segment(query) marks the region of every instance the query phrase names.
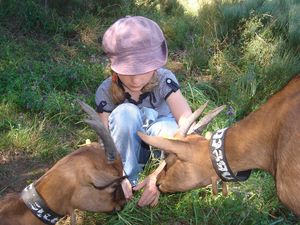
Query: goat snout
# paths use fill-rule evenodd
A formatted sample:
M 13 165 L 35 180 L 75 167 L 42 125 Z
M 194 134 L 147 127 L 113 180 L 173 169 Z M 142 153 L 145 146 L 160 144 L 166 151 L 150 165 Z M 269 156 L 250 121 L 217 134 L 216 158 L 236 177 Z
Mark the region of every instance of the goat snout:
M 117 205 L 116 206 L 112 212 L 115 213 L 119 212 L 120 211 L 124 208 L 125 204 L 126 201 L 123 201 L 125 202 Z

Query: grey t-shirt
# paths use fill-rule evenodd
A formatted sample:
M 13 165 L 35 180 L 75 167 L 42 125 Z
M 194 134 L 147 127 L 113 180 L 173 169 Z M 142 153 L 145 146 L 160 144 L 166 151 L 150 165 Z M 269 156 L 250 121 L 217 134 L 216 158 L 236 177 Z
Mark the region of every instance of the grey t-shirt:
M 146 107 L 155 109 L 158 113 L 158 116 L 166 116 L 170 114 L 170 110 L 166 102 L 166 100 L 171 93 L 176 91 L 180 88 L 177 80 L 174 74 L 168 69 L 160 68 L 157 72 L 159 83 L 151 92 L 143 93 L 140 97 L 139 101 L 133 100 L 127 92 L 126 97 L 124 103 L 132 103 L 136 105 L 140 108 Z M 112 81 L 110 76 L 99 86 L 97 90 L 95 99 L 97 107 L 97 112 L 106 112 L 111 113 L 117 106 L 112 101 L 109 89 Z

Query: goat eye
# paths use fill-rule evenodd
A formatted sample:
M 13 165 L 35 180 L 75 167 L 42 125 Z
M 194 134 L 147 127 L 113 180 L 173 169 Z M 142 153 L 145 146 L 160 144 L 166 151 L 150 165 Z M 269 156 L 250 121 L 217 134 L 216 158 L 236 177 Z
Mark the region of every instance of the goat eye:
M 111 185 L 111 188 L 115 189 L 121 184 L 115 183 Z

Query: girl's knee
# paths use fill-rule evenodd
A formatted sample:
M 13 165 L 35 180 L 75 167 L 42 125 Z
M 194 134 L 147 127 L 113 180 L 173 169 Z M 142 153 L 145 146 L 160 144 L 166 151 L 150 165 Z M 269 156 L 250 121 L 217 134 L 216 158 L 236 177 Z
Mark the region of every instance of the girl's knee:
M 122 129 L 129 130 L 143 126 L 142 125 L 142 117 L 140 109 L 135 105 L 131 103 L 123 103 L 117 107 L 113 110 L 109 117 L 109 125 L 110 129 L 115 128 L 113 127 L 118 127 L 118 129 Z
M 178 126 L 175 120 L 168 120 L 164 121 L 160 121 L 155 123 L 148 128 L 147 133 L 148 135 L 155 136 L 172 137 L 173 137 L 178 130 Z

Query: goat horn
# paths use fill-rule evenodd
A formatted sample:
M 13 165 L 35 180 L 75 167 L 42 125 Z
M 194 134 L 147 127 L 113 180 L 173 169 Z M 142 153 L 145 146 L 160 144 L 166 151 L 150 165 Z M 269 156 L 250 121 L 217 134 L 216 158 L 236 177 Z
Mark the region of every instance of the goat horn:
M 189 130 L 192 125 L 201 114 L 207 106 L 208 102 L 208 100 L 204 105 L 200 106 L 193 114 L 188 117 L 186 121 L 183 125 L 179 127 L 179 131 L 178 131 L 181 136 L 184 137 L 186 136 Z
M 188 131 L 188 134 L 195 132 L 202 134 L 201 133 L 210 122 L 227 106 L 223 105 L 221 106 L 216 108 L 210 111 L 207 115 L 200 119 L 201 120 Z
M 112 161 L 115 160 L 117 151 L 113 140 L 111 136 L 101 121 L 98 114 L 96 113 L 94 109 L 82 101 L 78 100 L 77 100 L 80 105 L 85 112 L 90 116 L 90 119 L 85 119 L 85 122 L 90 125 L 101 139 L 103 143 L 106 155 L 108 161 Z

